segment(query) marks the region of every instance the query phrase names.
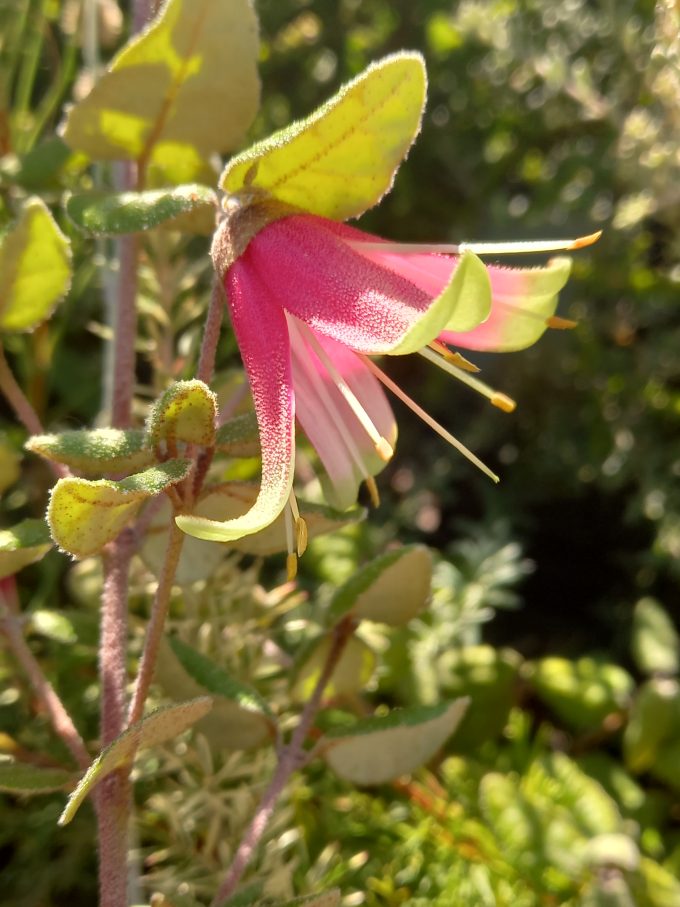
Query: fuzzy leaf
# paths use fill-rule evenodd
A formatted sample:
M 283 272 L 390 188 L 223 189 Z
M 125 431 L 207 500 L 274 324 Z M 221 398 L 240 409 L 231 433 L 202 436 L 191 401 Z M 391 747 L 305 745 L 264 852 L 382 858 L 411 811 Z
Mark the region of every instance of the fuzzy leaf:
M 59 769 L 44 768 L 24 763 L 2 760 L 0 764 L 0 791 L 24 795 L 33 795 L 46 794 L 67 788 L 73 782 L 73 777 L 69 772 Z
M 259 429 L 255 412 L 247 412 L 231 419 L 219 428 L 216 435 L 216 446 L 219 451 L 234 457 L 252 457 L 260 455 Z
M 215 422 L 217 410 L 215 394 L 202 382 L 197 380 L 177 381 L 164 392 L 154 405 L 148 417 L 146 426 L 147 444 L 152 447 L 157 447 L 162 441 L 172 450 L 178 442 L 197 444 L 206 447 L 213 446 L 215 438 Z
M 71 795 L 58 823 L 63 826 L 69 823 L 84 800 L 94 786 L 114 771 L 129 764 L 139 750 L 154 746 L 176 737 L 208 713 L 212 707 L 212 701 L 210 697 L 203 696 L 186 702 L 159 708 L 130 727 L 100 753 L 84 774 L 76 788 Z
M 424 607 L 430 595 L 432 571 L 431 557 L 427 548 L 414 544 L 390 551 L 374 560 L 356 573 L 336 591 L 329 608 L 329 619 L 334 623 L 349 615 L 360 620 L 364 619 L 396 626 L 406 623 Z
M 250 749 L 270 743 L 275 735 L 275 725 L 267 704 L 253 689 L 236 681 L 206 657 L 176 638 L 162 641 L 156 672 L 156 678 L 161 687 L 171 696 L 197 696 L 209 693 L 215 698 L 212 711 L 197 723 L 196 730 L 204 734 L 215 749 Z
M 647 597 L 638 601 L 635 607 L 633 618 L 632 648 L 635 661 L 639 669 L 646 674 L 677 674 L 680 669 L 680 637 L 670 617 L 661 605 L 654 599 Z
M 0 243 L 0 331 L 30 331 L 50 316 L 55 307 L 67 293 L 71 280 L 71 254 L 70 245 L 59 229 L 44 203 L 39 198 L 31 198 L 25 204 L 21 215 L 15 226 L 9 230 Z
M 168 0 L 150 25 L 123 48 L 87 97 L 72 108 L 65 123 L 63 135 L 69 146 L 85 152 L 94 159 L 148 159 L 161 165 L 174 155 L 194 157 L 199 164 L 202 158 L 216 152 L 225 152 L 237 146 L 254 118 L 259 102 L 259 82 L 256 66 L 258 51 L 257 21 L 251 3 L 245 0 Z
M 199 185 L 186 185 L 173 188 L 142 192 L 104 193 L 92 193 L 85 195 L 70 195 L 65 202 L 66 212 L 75 225 L 86 232 L 97 235 L 113 235 L 133 233 L 148 230 L 161 225 L 171 226 L 178 217 L 190 213 L 206 213 L 214 228 L 217 199 L 212 189 Z
M 376 655 L 368 645 L 354 635 L 348 641 L 331 676 L 330 680 L 324 691 L 324 700 L 355 694 L 362 691 L 370 680 L 376 667 Z M 305 702 L 310 698 L 326 661 L 332 642 L 330 636 L 325 636 L 316 643 L 298 671 L 291 693 L 292 698 L 299 702 Z
M 41 560 L 52 547 L 52 541 L 48 527 L 45 521 L 41 519 L 27 519 L 9 529 L 0 530 L 0 579 L 10 576 L 26 566 Z
M 398 53 L 378 61 L 345 86 L 330 100 L 306 119 L 294 123 L 232 159 L 223 172 L 219 185 L 228 193 L 263 191 L 273 198 L 302 210 L 340 221 L 357 216 L 377 203 L 391 187 L 395 173 L 419 131 L 426 92 L 426 74 L 422 57 L 416 53 Z
M 58 546 L 79 559 L 99 552 L 105 544 L 114 539 L 125 525 L 133 519 L 144 500 L 161 492 L 186 478 L 192 465 L 190 460 L 170 460 L 164 463 L 131 476 L 118 482 L 106 480 L 90 480 L 71 477 L 60 479 L 52 490 L 47 515 L 52 537 Z
M 58 434 L 38 435 L 31 437 L 25 444 L 26 449 L 48 460 L 66 465 L 70 468 L 87 476 L 101 475 L 107 473 L 128 473 L 140 470 L 152 464 L 155 459 L 154 452 L 145 446 L 145 436 L 142 430 L 135 429 L 125 430 L 109 428 L 65 431 Z
M 256 485 L 243 482 L 231 482 L 209 488 L 199 501 L 191 515 L 185 515 L 177 520 L 182 529 L 191 523 L 195 516 L 199 528 L 202 520 L 216 521 L 208 524 L 212 532 L 214 524 L 241 516 L 251 508 L 257 496 L 258 489 Z M 365 511 L 358 507 L 342 513 L 327 507 L 298 500 L 300 513 L 306 523 L 309 539 L 338 529 L 364 518 Z M 263 556 L 283 551 L 287 549 L 284 515 L 280 514 L 269 526 L 257 533 L 226 542 L 231 549 L 254 555 Z
M 468 704 L 468 700 L 464 698 L 432 706 L 394 710 L 388 716 L 365 719 L 348 728 L 335 729 L 327 734 L 322 745 L 322 755 L 337 774 L 343 779 L 359 785 L 372 785 L 386 783 L 414 770 L 426 763 L 455 731 Z

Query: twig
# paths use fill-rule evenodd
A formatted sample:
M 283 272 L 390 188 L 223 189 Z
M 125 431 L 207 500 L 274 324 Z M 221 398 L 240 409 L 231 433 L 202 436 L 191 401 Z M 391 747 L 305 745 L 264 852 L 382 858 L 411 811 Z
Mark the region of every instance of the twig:
M 314 690 L 302 713 L 301 717 L 288 745 L 282 748 L 276 770 L 251 822 L 244 834 L 225 878 L 209 907 L 217 907 L 234 893 L 242 876 L 249 864 L 273 814 L 278 800 L 291 776 L 305 761 L 304 743 L 321 704 L 324 691 L 333 674 L 342 653 L 355 628 L 354 622 L 350 619 L 344 619 L 334 628 L 331 648 Z
M 28 679 L 35 694 L 48 716 L 55 732 L 63 741 L 70 751 L 79 767 L 84 769 L 89 765 L 91 758 L 81 737 L 63 703 L 51 684 L 47 679 L 25 640 L 20 623 L 15 581 L 13 576 L 0 580 L 0 596 L 6 607 L 6 614 L 0 617 L 0 629 L 6 638 L 9 647 Z
M 215 274 L 204 331 L 196 377 L 206 384 L 210 384 L 214 373 L 216 354 L 224 308 L 226 301 L 226 293 L 219 278 Z
M 137 675 L 127 720 L 128 726 L 142 718 L 144 706 L 150 685 L 152 681 L 170 600 L 176 570 L 186 535 L 172 521 L 164 561 L 153 604 Z
M 123 237 L 118 241 L 119 259 L 118 289 L 114 328 L 113 372 L 115 379 L 113 384 L 111 421 L 113 426 L 119 428 L 128 428 L 131 423 L 131 413 L 135 382 L 136 297 L 137 291 L 138 237 L 132 234 Z

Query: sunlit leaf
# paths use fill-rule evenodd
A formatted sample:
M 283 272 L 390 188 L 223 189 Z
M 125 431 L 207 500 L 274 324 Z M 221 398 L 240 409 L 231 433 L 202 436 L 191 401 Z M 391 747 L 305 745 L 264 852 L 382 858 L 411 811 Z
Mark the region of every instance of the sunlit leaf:
M 354 636 L 349 638 L 325 688 L 324 700 L 355 694 L 363 690 L 372 677 L 377 661 L 374 651 L 362 640 Z M 298 671 L 291 692 L 292 698 L 303 703 L 310 698 L 323 669 L 332 645 L 331 636 L 324 636 L 312 649 Z
M 58 825 L 65 825 L 69 823 L 92 788 L 112 772 L 131 763 L 137 752 L 142 749 L 154 746 L 176 737 L 208 713 L 212 707 L 212 701 L 210 697 L 203 696 L 186 702 L 159 708 L 129 728 L 100 753 L 90 766 L 71 795 L 59 821 Z
M 262 191 L 280 201 L 305 211 L 338 220 L 354 217 L 376 204 L 391 187 L 395 173 L 419 131 L 426 91 L 426 75 L 422 57 L 415 53 L 399 53 L 378 61 L 345 86 L 330 100 L 306 119 L 294 123 L 232 159 L 222 174 L 220 186 L 230 193 L 253 190 Z
M 193 153 L 198 160 L 212 153 L 229 151 L 240 143 L 257 110 L 259 99 L 259 83 L 256 67 L 258 52 L 257 20 L 250 2 L 243 0 L 168 0 L 150 26 L 131 40 L 115 58 L 88 96 L 73 107 L 66 120 L 63 135 L 70 147 L 84 151 L 95 159 L 129 158 L 160 163 L 174 154 Z
M 53 545 L 48 526 L 44 520 L 29 518 L 11 528 L 0 531 L 0 579 L 11 575 L 28 565 L 41 560 Z
M 208 225 L 214 228 L 217 200 L 212 189 L 199 185 L 184 185 L 178 187 L 145 192 L 101 193 L 92 193 L 85 195 L 70 195 L 65 202 L 66 213 L 77 226 L 86 232 L 97 235 L 112 235 L 132 233 L 148 230 L 161 225 L 172 225 L 181 215 L 207 213 Z
M 0 791 L 24 795 L 32 795 L 47 794 L 67 788 L 73 783 L 73 777 L 69 772 L 59 769 L 45 768 L 9 760 L 0 762 Z
M 640 773 L 649 769 L 655 762 L 664 743 L 680 736 L 680 686 L 674 678 L 652 678 L 639 687 L 633 700 L 628 721 L 623 734 L 623 754 L 626 765 L 633 773 Z
M 0 331 L 30 331 L 50 316 L 54 309 L 67 293 L 71 280 L 71 252 L 68 240 L 63 236 L 44 203 L 39 198 L 31 198 L 25 203 L 19 220 L 0 241 Z
M 334 595 L 329 609 L 328 620 L 335 622 L 348 615 L 360 620 L 364 619 L 396 626 L 406 623 L 423 608 L 430 596 L 432 569 L 431 557 L 427 548 L 417 545 L 395 549 L 377 558 L 353 575 Z
M 139 429 L 124 430 L 111 428 L 66 431 L 58 434 L 40 435 L 32 436 L 25 444 L 26 449 L 51 461 L 63 464 L 74 470 L 87 476 L 98 476 L 108 473 L 128 473 L 137 471 L 151 465 L 155 459 L 155 453 L 145 445 L 145 433 Z
M 343 779 L 359 785 L 372 785 L 386 783 L 414 770 L 426 763 L 455 731 L 468 704 L 467 698 L 433 706 L 395 710 L 386 716 L 364 719 L 350 728 L 342 728 L 331 731 L 324 737 L 322 755 L 337 774 Z
M 163 442 L 169 450 L 174 450 L 179 442 L 201 445 L 207 447 L 212 446 L 215 438 L 216 398 L 214 394 L 203 382 L 196 380 L 174 382 L 154 404 L 147 419 L 146 428 L 147 442 L 149 446 L 156 447 Z
M 171 460 L 117 482 L 106 480 L 90 480 L 71 477 L 60 479 L 52 490 L 47 515 L 52 537 L 59 547 L 78 558 L 85 557 L 98 552 L 110 541 L 114 539 L 125 525 L 132 520 L 144 500 L 183 480 L 188 474 L 192 465 L 190 460 Z
M 680 669 L 680 638 L 672 620 L 658 601 L 648 597 L 637 602 L 633 614 L 633 627 L 631 643 L 634 658 L 639 669 L 646 674 L 677 674 Z

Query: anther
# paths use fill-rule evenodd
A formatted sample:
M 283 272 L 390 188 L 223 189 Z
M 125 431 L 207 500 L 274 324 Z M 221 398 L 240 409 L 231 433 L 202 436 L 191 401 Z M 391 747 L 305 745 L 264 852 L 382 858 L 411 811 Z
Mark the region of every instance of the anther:
M 308 543 L 308 530 L 306 522 L 302 517 L 298 517 L 295 522 L 296 548 L 298 558 L 303 555 L 306 550 Z
M 430 342 L 428 345 L 433 351 L 441 355 L 448 361 L 465 371 L 472 373 L 478 373 L 480 370 L 476 365 L 468 360 L 458 352 L 451 350 L 441 342 L 435 340 Z
M 576 328 L 578 323 L 574 320 L 568 319 L 553 315 L 546 319 L 546 325 L 550 328 L 560 330 L 568 330 Z
M 291 581 L 295 579 L 297 575 L 298 562 L 298 558 L 296 554 L 291 552 L 287 556 L 286 560 L 287 580 Z
M 491 404 L 496 407 L 507 413 L 512 413 L 516 408 L 516 403 L 513 399 L 501 392 L 494 392 L 490 398 Z

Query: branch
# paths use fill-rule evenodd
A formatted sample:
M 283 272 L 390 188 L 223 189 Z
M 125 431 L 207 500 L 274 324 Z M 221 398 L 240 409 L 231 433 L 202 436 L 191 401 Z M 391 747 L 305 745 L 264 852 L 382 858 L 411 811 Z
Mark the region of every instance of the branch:
M 212 288 L 211 297 L 207 314 L 196 377 L 209 386 L 213 376 L 223 312 L 226 301 L 226 293 L 220 279 L 215 275 Z

